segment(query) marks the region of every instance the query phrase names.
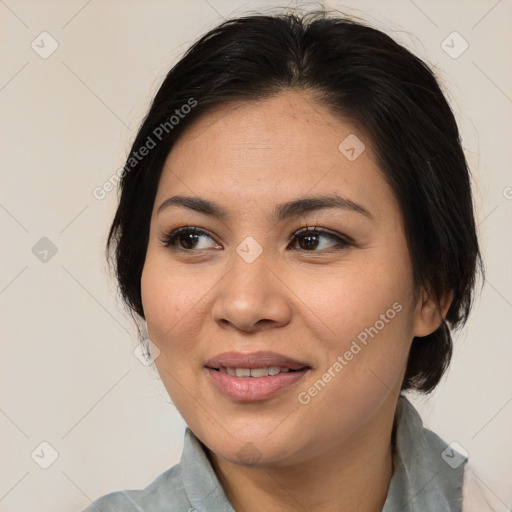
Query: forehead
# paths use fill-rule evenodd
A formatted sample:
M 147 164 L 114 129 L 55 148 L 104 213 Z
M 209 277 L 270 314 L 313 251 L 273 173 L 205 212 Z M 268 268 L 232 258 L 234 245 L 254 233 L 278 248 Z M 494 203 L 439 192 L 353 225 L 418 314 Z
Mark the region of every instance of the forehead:
M 356 130 L 349 122 L 334 114 L 324 105 L 315 100 L 313 96 L 304 92 L 288 90 L 262 100 L 228 103 L 201 117 L 187 128 L 177 141 L 170 155 L 170 161 L 174 161 L 177 153 L 205 146 L 209 147 L 208 159 L 226 156 L 228 150 L 231 158 L 238 153 L 241 157 L 249 150 L 260 158 L 267 156 L 275 161 L 286 160 L 292 156 L 316 158 L 325 152 L 327 159 L 340 156 L 338 146 L 348 135 L 355 134 Z M 207 156 L 197 153 L 196 157 Z M 364 138 L 362 134 L 358 133 L 360 139 Z
M 378 166 L 369 142 L 351 123 L 334 114 L 310 95 L 304 92 L 286 91 L 264 100 L 245 102 L 233 102 L 202 116 L 184 130 L 167 157 L 160 181 L 156 202 L 163 200 L 172 192 L 213 197 L 222 196 L 224 203 L 261 204 L 278 198 L 284 201 L 311 193 L 337 193 L 366 203 L 381 201 L 383 205 L 393 201 L 392 194 Z

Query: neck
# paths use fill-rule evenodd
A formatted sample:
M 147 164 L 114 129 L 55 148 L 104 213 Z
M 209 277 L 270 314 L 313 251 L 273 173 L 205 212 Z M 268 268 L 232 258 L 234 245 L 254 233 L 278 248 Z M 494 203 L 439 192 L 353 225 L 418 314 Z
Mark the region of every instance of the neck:
M 314 510 L 320 512 L 345 512 L 357 510 L 368 512 L 381 512 L 385 502 L 391 477 L 393 472 L 391 438 L 393 422 L 393 415 L 388 414 L 383 425 L 383 418 L 378 418 L 334 450 L 330 448 L 313 459 L 287 466 L 245 467 L 224 460 L 209 451 L 210 459 L 218 477 L 231 504 L 236 511 L 253 512 L 264 510 L 277 510 L 284 512 L 302 510 Z

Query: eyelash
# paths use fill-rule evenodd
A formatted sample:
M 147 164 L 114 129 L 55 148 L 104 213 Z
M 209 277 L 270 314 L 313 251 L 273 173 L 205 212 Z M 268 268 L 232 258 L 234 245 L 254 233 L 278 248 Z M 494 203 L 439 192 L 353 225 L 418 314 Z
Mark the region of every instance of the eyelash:
M 173 230 L 163 236 L 161 240 L 163 246 L 175 251 L 188 252 L 188 253 L 205 251 L 209 249 L 186 249 L 177 246 L 177 242 L 180 236 L 187 234 L 212 238 L 206 231 L 195 227 L 191 227 L 187 225 Z M 337 235 L 324 229 L 316 227 L 312 228 L 307 226 L 294 233 L 293 238 L 293 242 L 302 237 L 314 235 L 326 237 L 337 242 L 334 247 L 338 246 L 338 250 L 341 250 L 353 245 L 353 241 L 349 237 Z M 318 251 L 316 250 L 297 249 L 309 253 L 321 252 L 333 250 L 331 246 L 330 248 Z

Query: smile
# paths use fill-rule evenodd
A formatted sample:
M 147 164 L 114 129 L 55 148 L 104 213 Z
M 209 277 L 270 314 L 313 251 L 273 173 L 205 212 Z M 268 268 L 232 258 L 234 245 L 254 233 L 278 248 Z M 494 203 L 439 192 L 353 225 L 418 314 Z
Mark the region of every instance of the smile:
M 260 401 L 265 400 L 293 386 L 310 371 L 311 367 L 304 362 L 294 358 L 273 352 L 265 351 L 259 351 L 250 353 L 236 352 L 224 352 L 208 360 L 204 366 L 210 377 L 210 381 L 217 392 L 233 401 L 242 402 Z
M 299 370 L 293 370 L 287 367 L 283 367 L 273 366 L 274 367 L 249 368 L 221 367 L 217 369 L 221 373 L 242 378 L 246 378 L 250 377 L 259 378 L 270 376 L 274 376 L 281 373 L 294 372 Z

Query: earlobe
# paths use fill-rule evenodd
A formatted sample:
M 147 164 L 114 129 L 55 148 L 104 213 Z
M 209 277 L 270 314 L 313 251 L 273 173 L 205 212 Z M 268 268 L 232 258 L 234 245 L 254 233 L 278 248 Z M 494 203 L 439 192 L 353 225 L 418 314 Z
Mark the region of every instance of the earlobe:
M 453 292 L 450 291 L 449 293 L 441 298 L 439 305 L 441 309 L 439 310 L 435 300 L 425 291 L 423 289 L 421 296 L 418 301 L 415 317 L 413 333 L 414 337 L 423 337 L 432 333 L 440 327 L 445 317 L 453 300 Z

